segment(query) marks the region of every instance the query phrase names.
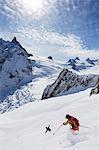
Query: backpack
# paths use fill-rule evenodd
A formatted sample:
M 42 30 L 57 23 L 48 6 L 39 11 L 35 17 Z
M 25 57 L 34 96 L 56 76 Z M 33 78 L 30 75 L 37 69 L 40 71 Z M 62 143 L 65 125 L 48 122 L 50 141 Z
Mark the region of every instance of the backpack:
M 71 117 L 70 121 L 71 119 L 71 123 L 73 127 L 76 127 L 80 126 L 78 119 L 77 119 L 73 117 Z

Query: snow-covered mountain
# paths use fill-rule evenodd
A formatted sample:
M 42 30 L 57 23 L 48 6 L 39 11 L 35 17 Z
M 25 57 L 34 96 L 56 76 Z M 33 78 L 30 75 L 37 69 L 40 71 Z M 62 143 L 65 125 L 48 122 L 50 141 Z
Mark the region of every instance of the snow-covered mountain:
M 22 86 L 27 84 L 28 82 L 32 82 L 32 80 L 38 77 L 46 76 L 51 75 L 56 72 L 57 72 L 58 69 L 60 69 L 58 65 L 54 63 L 53 65 L 53 61 L 52 61 L 48 59 L 45 60 L 41 58 L 41 60 L 39 57 L 33 56 L 32 55 L 27 53 L 26 51 L 20 44 L 16 39 L 15 36 L 14 38 L 11 42 L 7 41 L 5 41 L 2 39 L 0 39 L 0 102 L 2 102 L 7 96 L 12 95 L 14 91 L 18 89 Z M 29 56 L 32 56 L 30 60 Z
M 7 111 L 12 110 L 19 107 L 24 104 L 35 100 L 36 99 L 40 99 L 39 92 L 41 93 L 44 87 L 49 83 L 50 83 L 50 78 L 54 78 L 55 74 L 60 72 L 63 66 L 56 63 L 52 60 L 48 58 L 45 58 L 32 55 L 27 53 L 26 51 L 20 44 L 16 39 L 15 36 L 14 38 L 11 42 L 0 39 L 0 112 L 2 113 Z M 42 84 L 42 90 L 39 90 L 39 86 L 41 86 Z M 47 82 L 45 82 L 46 80 L 47 77 L 49 81 Z M 40 85 L 41 82 L 38 81 L 42 81 L 44 82 Z M 36 87 L 36 91 L 35 89 Z M 38 91 L 37 89 L 38 87 Z
M 63 69 L 63 70 L 59 75 L 55 82 L 50 85 L 47 86 L 44 91 L 42 97 L 42 99 L 50 98 L 51 97 L 60 96 L 72 93 L 78 92 L 82 90 L 84 90 L 90 87 L 95 86 L 99 76 L 97 75 L 77 75 L 76 73 L 72 73 L 74 72 L 67 70 L 69 69 Z
M 88 58 L 87 60 L 81 60 L 81 59 L 77 57 L 72 59 L 67 60 L 65 63 L 61 62 L 56 62 L 52 56 L 44 57 L 32 55 L 27 53 L 27 52 L 21 45 L 17 40 L 15 36 L 11 42 L 0 39 L 0 112 L 2 113 L 13 110 L 29 102 L 32 102 L 37 100 L 41 100 L 42 95 L 46 86 L 54 82 L 55 82 L 56 79 L 58 75 L 63 69 L 64 68 L 66 68 L 80 75 L 84 74 L 95 73 L 97 69 L 97 75 L 99 75 L 98 71 L 99 67 L 99 60 L 94 60 Z M 70 89 L 67 91 L 71 93 L 75 91 L 78 91 L 77 89 L 70 91 Z M 92 60 L 94 62 L 94 66 L 92 63 Z M 79 92 L 83 87 L 80 89 L 79 87 Z M 75 68 L 74 66 L 75 63 Z M 71 81 L 74 82 L 76 81 Z
M 10 94 L 16 89 L 20 87 L 20 86 L 25 84 L 31 81 L 32 79 L 32 63 L 30 59 L 27 57 L 32 56 L 26 52 L 26 51 L 19 43 L 16 39 L 14 36 L 14 38 L 11 42 L 0 39 L 0 99 L 1 99 L 0 101 L 3 101 L 4 98 Z

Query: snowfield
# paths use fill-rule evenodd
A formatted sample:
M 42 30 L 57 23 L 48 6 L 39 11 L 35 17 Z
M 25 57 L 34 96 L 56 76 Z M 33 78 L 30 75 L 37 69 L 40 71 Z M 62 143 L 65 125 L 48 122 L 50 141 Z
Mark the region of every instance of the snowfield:
M 2 114 L 0 116 L 0 150 L 64 150 L 62 149 L 71 150 L 98 150 L 99 148 L 99 95 L 92 95 L 90 98 L 89 95 L 91 89 L 87 89 L 89 90 L 84 91 L 74 94 L 49 99 L 41 101 L 36 101 L 32 103 L 29 103 L 15 110 L 8 113 Z M 72 135 L 70 131 L 69 126 L 62 126 L 58 132 L 54 135 L 53 134 L 56 130 L 63 122 L 65 118 L 65 115 L 68 114 L 68 113 L 76 117 L 80 120 L 80 124 L 86 127 L 80 127 L 80 131 L 78 135 Z M 49 124 L 50 124 L 52 131 L 49 133 L 45 133 L 45 127 Z

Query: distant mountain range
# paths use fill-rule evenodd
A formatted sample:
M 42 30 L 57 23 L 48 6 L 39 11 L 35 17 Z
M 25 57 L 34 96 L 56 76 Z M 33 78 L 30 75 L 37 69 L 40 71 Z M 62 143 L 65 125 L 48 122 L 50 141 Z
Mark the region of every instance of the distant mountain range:
M 87 69 L 96 65 L 99 65 L 99 59 L 94 59 L 96 60 L 88 58 L 85 60 L 81 60 L 79 59 L 81 58 L 77 57 L 73 59 L 69 59 L 66 63 L 67 68 L 72 69 L 77 71 L 81 71 L 82 70 Z

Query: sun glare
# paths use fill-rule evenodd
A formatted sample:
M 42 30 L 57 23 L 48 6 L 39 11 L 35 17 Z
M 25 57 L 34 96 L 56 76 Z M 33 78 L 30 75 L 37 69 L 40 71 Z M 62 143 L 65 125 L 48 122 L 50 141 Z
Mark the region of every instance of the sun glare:
M 40 11 L 41 12 L 43 8 L 43 4 L 44 0 L 19 0 L 21 4 L 25 11 L 27 11 L 28 14 L 32 14 L 33 12 L 38 14 L 39 15 L 40 15 Z

